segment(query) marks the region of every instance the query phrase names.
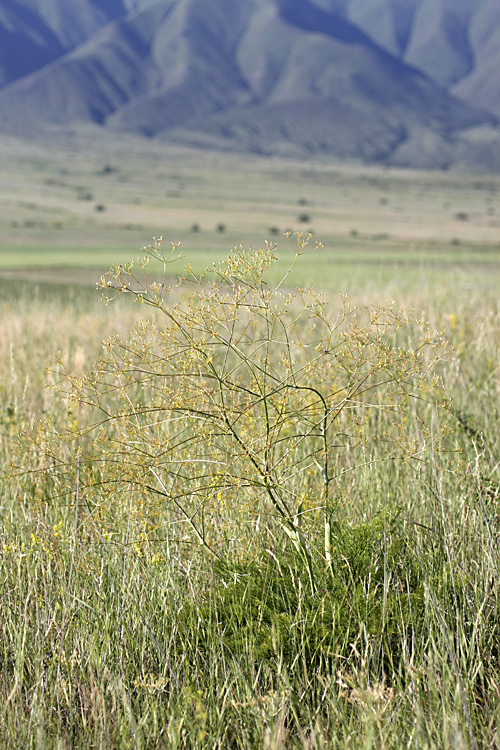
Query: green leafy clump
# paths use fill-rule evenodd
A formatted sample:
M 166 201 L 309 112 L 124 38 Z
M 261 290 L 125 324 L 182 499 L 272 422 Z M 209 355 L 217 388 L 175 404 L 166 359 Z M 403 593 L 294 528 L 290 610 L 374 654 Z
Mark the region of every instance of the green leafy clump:
M 409 545 L 395 530 L 394 521 L 384 515 L 368 523 L 353 525 L 347 522 L 335 522 L 333 533 L 334 546 L 330 566 L 315 564 L 314 575 L 317 587 L 313 593 L 308 586 L 308 572 L 301 558 L 286 552 L 278 555 L 270 550 L 262 560 L 240 564 L 231 570 L 221 564 L 214 566 L 217 572 L 216 585 L 205 594 L 204 602 L 183 609 L 182 621 L 187 624 L 196 616 L 201 627 L 216 627 L 224 644 L 234 653 L 249 652 L 257 661 L 263 659 L 276 665 L 293 667 L 298 659 L 304 659 L 310 668 L 327 661 L 348 663 L 355 652 L 355 644 L 360 640 L 378 641 L 380 665 L 393 668 L 405 651 L 407 657 L 413 640 L 418 637 L 424 618 L 424 574 Z M 315 562 L 321 558 L 319 554 L 314 556 Z

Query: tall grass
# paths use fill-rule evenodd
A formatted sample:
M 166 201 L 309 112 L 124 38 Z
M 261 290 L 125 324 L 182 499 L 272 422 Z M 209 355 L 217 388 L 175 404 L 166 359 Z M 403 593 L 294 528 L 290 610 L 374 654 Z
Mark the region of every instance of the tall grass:
M 381 423 L 372 415 L 367 420 L 360 460 L 353 471 L 338 471 L 335 512 L 330 525 L 330 563 L 325 553 L 323 523 L 306 525 L 308 558 L 300 554 L 283 525 L 270 514 L 243 513 L 249 488 L 218 499 L 218 488 L 205 523 L 218 556 L 211 554 L 185 521 L 161 503 L 138 504 L 134 495 L 110 480 L 102 465 L 86 466 L 89 417 L 55 390 L 46 391 L 43 369 L 56 351 L 73 375 L 89 372 L 103 351 L 100 341 L 119 331 L 124 341 L 145 309 L 59 296 L 4 298 L 0 333 L 1 587 L 0 747 L 272 748 L 496 748 L 500 705 L 499 606 L 499 310 L 496 296 L 480 294 L 466 301 L 443 289 L 443 301 L 416 289 L 404 304 L 424 311 L 455 347 L 454 360 L 441 366 L 450 406 L 446 418 L 431 410 L 426 450 L 415 461 L 378 460 Z M 406 326 L 402 346 L 416 347 L 418 329 Z M 126 453 L 122 443 L 115 460 L 125 467 L 133 457 L 134 443 Z M 407 426 L 413 432 L 415 412 L 409 411 Z M 309 586 L 309 563 L 316 585 Z

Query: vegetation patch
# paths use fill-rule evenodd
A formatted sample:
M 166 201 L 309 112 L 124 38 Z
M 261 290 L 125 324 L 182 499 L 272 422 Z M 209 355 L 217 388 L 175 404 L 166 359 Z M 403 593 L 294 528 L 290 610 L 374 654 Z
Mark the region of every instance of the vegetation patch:
M 110 303 L 103 312 L 89 297 L 46 287 L 43 295 L 21 295 L 6 285 L 0 341 L 0 452 L 2 460 L 0 518 L 0 745 L 25 747 L 306 748 L 495 747 L 500 706 L 498 648 L 500 631 L 498 458 L 500 445 L 498 297 L 481 292 L 469 308 L 459 294 L 446 294 L 445 303 L 415 295 L 419 310 L 426 306 L 433 325 L 394 306 L 364 306 L 344 297 L 329 299 L 311 289 L 293 290 L 293 271 L 311 258 L 310 236 L 296 235 L 291 271 L 276 282 L 275 245 L 256 250 L 238 249 L 200 275 L 194 268 L 174 280 L 179 248 L 158 241 L 133 263 L 115 266 L 99 285 Z M 45 375 L 33 363 L 46 362 L 53 347 L 60 350 Z

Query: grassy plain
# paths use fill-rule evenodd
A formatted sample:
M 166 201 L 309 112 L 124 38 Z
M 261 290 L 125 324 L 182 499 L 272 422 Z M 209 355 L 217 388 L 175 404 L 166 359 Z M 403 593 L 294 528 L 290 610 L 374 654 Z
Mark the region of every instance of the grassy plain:
M 1 145 L 0 245 L 0 746 L 42 748 L 449 748 L 500 747 L 500 554 L 500 318 L 499 179 L 236 158 L 232 156 L 155 150 L 132 139 L 124 148 L 110 141 L 90 150 L 91 133 L 50 151 L 12 141 Z M 46 385 L 43 369 L 57 351 L 72 373 L 83 374 L 103 352 L 101 341 L 117 331 L 124 339 L 144 311 L 121 300 L 103 307 L 94 285 L 110 263 L 129 260 L 156 235 L 181 242 L 188 263 L 211 263 L 237 244 L 256 246 L 277 238 L 283 251 L 275 279 L 293 253 L 280 231 L 311 228 L 325 248 L 302 259 L 290 286 L 311 282 L 328 293 L 333 314 L 338 307 L 336 291 L 351 292 L 355 303 L 397 301 L 445 332 L 455 352 L 442 371 L 451 411 L 431 417 L 435 435 L 447 424 L 450 431 L 440 453 L 429 447 L 418 462 L 377 461 L 377 434 L 368 434 L 357 469 L 338 473 L 334 578 L 325 576 L 325 558 L 317 553 L 315 573 L 323 584 L 311 595 L 302 562 L 270 515 L 250 522 L 244 513 L 248 493 L 217 509 L 214 541 L 233 577 L 207 555 L 168 506 L 160 502 L 139 512 L 126 492 L 111 502 L 103 473 L 90 482 L 79 476 L 78 440 L 52 442 L 86 417 Z M 322 548 L 322 523 L 309 529 L 311 549 Z M 50 452 L 57 443 L 58 456 L 76 480 L 66 479 Z M 410 325 L 404 344 L 416 342 L 416 330 Z M 421 441 L 417 423 L 409 422 L 409 433 Z M 349 454 L 338 448 L 339 461 L 349 463 Z M 116 454 L 126 470 L 128 453 Z
M 162 236 L 168 241 L 180 242 L 187 262 L 202 265 L 224 255 L 235 245 L 260 245 L 266 240 L 281 240 L 284 231 L 311 231 L 326 247 L 306 267 L 304 280 L 335 290 L 374 278 L 388 284 L 393 279 L 444 279 L 485 272 L 485 277 L 495 274 L 500 252 L 500 181 L 498 177 L 388 170 L 351 165 L 342 166 L 320 161 L 306 162 L 191 151 L 120 137 L 120 141 L 90 131 L 44 147 L 6 138 L 0 144 L 1 171 L 0 178 L 0 271 L 23 276 L 37 269 L 51 269 L 54 280 L 69 267 L 102 271 L 112 263 L 132 256 L 154 237 Z M 280 242 L 282 253 L 287 254 L 287 243 Z

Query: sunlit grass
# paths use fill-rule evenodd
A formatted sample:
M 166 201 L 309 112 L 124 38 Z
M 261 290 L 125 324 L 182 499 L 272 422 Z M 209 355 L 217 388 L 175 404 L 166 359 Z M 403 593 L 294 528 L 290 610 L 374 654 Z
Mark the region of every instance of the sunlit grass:
M 376 243 L 368 240 L 338 239 L 327 241 L 323 250 L 310 256 L 301 269 L 296 283 L 305 286 L 311 285 L 319 289 L 356 295 L 359 289 L 373 301 L 389 302 L 393 298 L 409 295 L 420 289 L 439 296 L 439 290 L 449 286 L 466 294 L 473 290 L 500 288 L 500 250 L 493 247 L 471 246 L 455 247 L 424 244 L 418 247 L 400 243 Z M 8 296 L 8 287 L 18 280 L 63 288 L 84 286 L 93 290 L 101 275 L 112 265 L 142 254 L 141 244 L 135 248 L 116 246 L 59 246 L 2 245 L 0 249 L 0 284 Z M 188 236 L 180 244 L 181 259 L 172 268 L 171 275 L 183 275 L 187 266 L 191 266 L 196 272 L 223 259 L 236 244 L 230 244 L 230 237 L 209 238 L 204 246 L 202 235 L 194 246 Z M 277 244 L 278 261 L 267 276 L 269 283 L 277 283 L 286 272 L 294 251 L 285 237 L 272 237 L 270 241 Z M 264 246 L 256 242 L 253 247 Z
M 342 478 L 336 544 L 339 600 L 323 583 L 317 598 L 308 593 L 306 572 L 280 536 L 272 538 L 267 522 L 252 532 L 252 547 L 232 542 L 232 576 L 209 560 L 180 524 L 170 533 L 143 523 L 162 519 L 131 514 L 128 495 L 123 496 L 113 524 L 95 501 L 91 514 L 83 485 L 69 495 L 55 497 L 49 481 L 35 497 L 29 477 L 18 476 L 35 419 L 47 418 L 61 430 L 68 430 L 78 416 L 65 400 L 45 388 L 44 369 L 57 351 L 75 375 L 89 370 L 103 351 L 101 341 L 117 331 L 124 337 L 144 312 L 143 306 L 124 305 L 121 300 L 103 307 L 97 292 L 79 287 L 2 280 L 0 339 L 0 745 L 7 747 L 322 748 L 490 748 L 498 745 L 500 606 L 500 507 L 498 466 L 500 453 L 500 315 L 497 276 L 481 267 L 405 268 L 382 262 L 380 266 L 333 263 L 313 255 L 305 259 L 310 280 L 335 291 L 344 282 L 355 300 L 394 298 L 444 331 L 456 352 L 442 372 L 451 406 L 448 451 L 430 454 L 414 469 L 393 462 L 373 464 L 369 458 L 377 446 L 367 443 L 365 462 Z M 241 524 L 240 507 L 220 507 L 225 536 Z M 382 612 L 391 630 L 380 638 L 376 620 Z M 335 620 L 336 633 L 323 629 Z M 116 260 L 135 256 L 129 249 Z M 328 306 L 339 304 L 332 293 Z

